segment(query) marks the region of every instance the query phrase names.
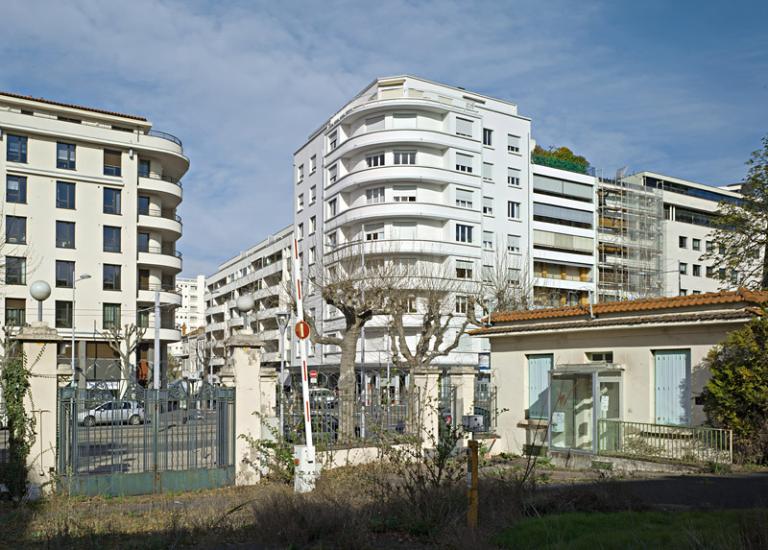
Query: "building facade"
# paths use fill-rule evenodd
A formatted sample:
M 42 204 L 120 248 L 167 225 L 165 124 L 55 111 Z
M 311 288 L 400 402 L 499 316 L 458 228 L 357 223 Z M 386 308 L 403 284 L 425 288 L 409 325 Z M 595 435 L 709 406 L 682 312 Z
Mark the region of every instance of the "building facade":
M 0 92 L 0 174 L 5 183 L 3 222 L 4 294 L 0 305 L 5 326 L 21 325 L 36 319 L 37 305 L 28 292 L 31 282 L 39 280 L 49 283 L 53 293 L 43 304 L 43 321 L 56 328 L 66 340 L 59 344 L 60 362 L 69 363 L 71 333 L 75 330 L 77 369 L 82 381 L 114 381 L 115 373 L 108 368 L 115 356 L 105 342 L 104 330 L 132 323 L 147 329 L 136 351 L 136 359 L 154 362 L 153 339 L 156 324 L 159 328 L 161 346 L 158 359 L 165 365 L 167 345 L 181 338 L 173 315 L 180 302 L 175 280 L 183 265 L 176 243 L 183 233 L 177 209 L 182 199 L 181 179 L 190 166 L 180 140 L 171 135 L 153 130 L 150 121 L 141 117 Z M 160 291 L 160 319 L 154 318 L 154 291 Z
M 205 275 L 199 275 L 193 278 L 186 278 L 176 277 L 176 291 L 181 299 L 181 304 L 175 309 L 175 323 L 182 333 L 182 337 L 198 328 L 205 326 Z M 173 344 L 168 347 L 169 354 L 182 361 L 184 354 L 184 338 L 182 340 Z

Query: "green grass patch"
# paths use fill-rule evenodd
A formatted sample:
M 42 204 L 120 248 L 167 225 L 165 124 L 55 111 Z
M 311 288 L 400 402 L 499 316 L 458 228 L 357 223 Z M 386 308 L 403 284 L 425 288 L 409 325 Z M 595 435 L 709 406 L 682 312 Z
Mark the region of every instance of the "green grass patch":
M 764 544 L 768 544 L 768 509 L 746 510 L 683 512 L 665 513 L 661 512 L 571 513 L 525 519 L 505 531 L 496 538 L 496 543 L 505 548 L 520 550 L 531 549 L 567 550 L 674 548 L 678 549 L 695 548 L 732 549 L 740 548 L 765 548 Z

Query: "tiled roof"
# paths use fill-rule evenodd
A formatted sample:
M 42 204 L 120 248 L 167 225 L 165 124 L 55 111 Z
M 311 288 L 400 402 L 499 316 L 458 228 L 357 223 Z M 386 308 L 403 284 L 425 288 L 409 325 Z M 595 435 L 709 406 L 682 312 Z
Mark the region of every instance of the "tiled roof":
M 625 313 L 644 311 L 655 311 L 723 304 L 745 303 L 755 306 L 760 306 L 768 301 L 768 291 L 753 291 L 743 288 L 733 291 L 724 291 L 682 296 L 653 298 L 624 301 L 596 303 L 592 307 L 592 312 L 596 317 L 602 314 Z M 491 319 L 492 323 L 499 323 L 545 319 L 554 319 L 589 315 L 589 306 L 569 306 L 558 308 L 493 313 Z
M 77 109 L 107 115 L 147 122 L 147 118 L 140 116 L 127 114 L 111 111 L 71 104 L 40 98 L 8 92 L 0 91 L 0 96 L 4 96 L 54 105 L 62 107 Z

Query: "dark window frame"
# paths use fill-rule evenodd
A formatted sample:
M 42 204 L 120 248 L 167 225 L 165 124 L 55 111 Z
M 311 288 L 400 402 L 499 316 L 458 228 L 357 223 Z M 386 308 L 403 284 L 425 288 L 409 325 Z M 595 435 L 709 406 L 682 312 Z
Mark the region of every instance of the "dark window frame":
M 76 185 L 74 182 L 60 181 L 56 181 L 56 208 L 73 210 L 76 209 Z M 64 197 L 60 196 L 60 189 L 66 189 L 67 191 Z
M 6 285 L 26 285 L 26 257 L 12 256 L 6 256 L 5 259 L 5 267 L 4 265 L 5 275 L 4 279 Z M 11 268 L 17 263 L 20 268 L 18 272 L 18 279 L 13 279 L 11 276 L 16 274 L 16 270 Z
M 26 164 L 28 161 L 28 138 L 25 136 L 21 136 L 13 134 L 7 134 L 6 160 L 12 162 L 22 163 Z M 18 144 L 18 147 L 13 147 L 14 144 Z
M 6 224 L 5 231 L 6 244 L 23 245 L 27 244 L 27 218 L 23 216 L 17 216 L 7 215 L 5 222 Z M 22 231 L 17 235 L 12 234 L 17 227 Z
M 58 328 L 72 328 L 73 322 L 73 316 L 72 301 L 56 300 L 55 303 L 55 326 Z
M 110 187 L 103 187 L 103 213 L 114 215 L 121 215 L 122 205 L 122 190 Z M 110 203 L 107 199 L 108 194 L 111 194 L 113 200 Z
M 72 170 L 76 170 L 76 144 L 61 142 L 57 142 L 56 153 L 56 167 L 59 169 Z M 63 156 L 62 153 L 66 153 Z
M 55 265 L 55 284 L 56 288 L 74 288 L 75 261 L 60 260 L 56 260 Z M 64 272 L 63 268 L 67 268 L 67 273 L 60 277 Z M 61 267 L 63 271 L 59 271 Z
M 120 253 L 122 250 L 122 236 L 121 227 L 117 226 L 111 226 L 105 225 L 103 228 L 103 252 Z M 116 243 L 114 237 L 115 233 L 117 236 Z M 111 233 L 110 238 L 108 240 L 108 233 Z M 114 247 L 115 243 L 117 247 Z
M 76 233 L 75 222 L 60 220 L 56 220 L 56 248 L 71 249 L 76 249 Z M 60 234 L 60 229 L 69 228 L 71 227 L 71 242 L 63 238 Z
M 6 203 L 23 204 L 27 204 L 27 178 L 24 176 L 19 176 L 11 174 L 6 175 Z M 13 191 L 8 187 L 12 180 L 16 180 L 20 189 Z
M 121 265 L 115 264 L 103 264 L 102 288 L 106 291 L 121 291 Z

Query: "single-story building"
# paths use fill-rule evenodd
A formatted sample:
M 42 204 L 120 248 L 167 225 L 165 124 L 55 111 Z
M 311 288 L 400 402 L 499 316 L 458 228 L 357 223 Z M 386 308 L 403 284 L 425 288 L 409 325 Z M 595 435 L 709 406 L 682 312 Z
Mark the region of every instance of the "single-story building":
M 768 301 L 768 292 L 732 291 L 535 310 L 493 313 L 488 326 L 470 332 L 476 336 L 489 337 L 491 344 L 491 382 L 496 388 L 498 410 L 496 452 L 522 453 L 534 447 L 596 453 L 609 443 L 610 430 L 623 430 L 636 422 L 638 433 L 650 433 L 658 426 L 701 426 L 706 420 L 700 397 L 710 374 L 702 362 L 712 347 L 723 341 L 728 333 L 763 313 L 762 305 Z M 668 434 L 656 438 L 669 439 Z

